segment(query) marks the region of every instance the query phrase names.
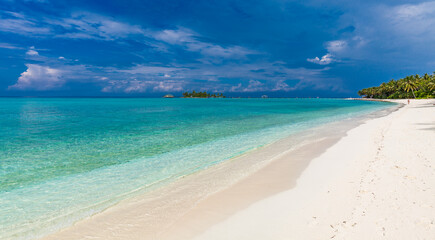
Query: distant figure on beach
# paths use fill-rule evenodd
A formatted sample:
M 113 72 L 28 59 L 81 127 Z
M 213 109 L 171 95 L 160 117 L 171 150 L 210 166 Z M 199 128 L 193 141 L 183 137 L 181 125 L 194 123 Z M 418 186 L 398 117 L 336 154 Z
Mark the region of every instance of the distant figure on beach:
M 410 99 L 408 99 L 408 106 L 410 103 Z

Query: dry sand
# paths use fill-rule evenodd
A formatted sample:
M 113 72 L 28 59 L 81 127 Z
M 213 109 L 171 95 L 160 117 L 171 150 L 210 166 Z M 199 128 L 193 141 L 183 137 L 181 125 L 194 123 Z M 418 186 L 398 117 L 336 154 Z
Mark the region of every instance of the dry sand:
M 190 176 L 155 192 L 127 200 L 101 213 L 79 222 L 71 227 L 47 237 L 47 239 L 236 239 L 428 239 L 435 239 L 435 174 L 434 170 L 435 152 L 435 100 L 413 100 L 410 104 L 386 116 L 370 120 L 363 124 L 359 122 L 342 122 L 340 127 L 332 125 L 317 130 L 315 134 L 306 133 L 279 142 L 236 159 Z M 303 138 L 308 145 L 295 143 Z
M 435 239 L 435 100 L 411 100 L 411 104 L 385 117 L 372 120 L 348 132 L 346 136 L 320 156 L 314 159 L 298 180 L 296 187 L 256 203 L 209 229 L 194 239 L 251 239 L 407 239 Z

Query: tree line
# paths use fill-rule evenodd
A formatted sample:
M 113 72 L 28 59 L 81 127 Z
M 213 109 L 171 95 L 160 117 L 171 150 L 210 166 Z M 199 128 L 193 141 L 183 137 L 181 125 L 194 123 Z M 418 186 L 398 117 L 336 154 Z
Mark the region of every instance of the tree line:
M 194 90 L 191 92 L 183 92 L 182 94 L 184 98 L 225 98 L 225 96 L 221 93 L 215 93 L 211 94 L 206 92 L 207 91 L 201 92 L 197 92 Z
M 397 80 L 392 79 L 389 82 L 383 83 L 380 86 L 367 88 L 358 91 L 358 95 L 359 95 L 365 98 L 390 99 L 420 98 L 435 98 L 435 72 L 431 75 L 427 74 L 427 73 L 422 76 L 416 75 L 411 75 L 401 79 Z

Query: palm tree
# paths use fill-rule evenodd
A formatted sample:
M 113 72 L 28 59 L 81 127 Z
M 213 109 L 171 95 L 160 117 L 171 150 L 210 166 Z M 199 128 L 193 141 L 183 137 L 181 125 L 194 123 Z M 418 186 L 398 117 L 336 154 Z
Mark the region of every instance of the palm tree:
M 417 83 L 413 80 L 415 79 L 411 77 L 407 77 L 402 80 L 404 80 L 402 84 L 403 89 L 407 92 L 412 91 L 412 93 L 414 97 L 415 98 L 416 98 L 414 93 L 414 89 L 415 90 L 418 88 Z
M 435 79 L 431 81 L 430 82 L 429 80 L 427 85 L 430 91 L 433 91 L 431 92 L 435 91 Z
M 390 80 L 387 84 L 386 82 L 386 90 L 388 93 L 389 94 L 393 92 L 394 92 L 395 82 L 394 80 Z

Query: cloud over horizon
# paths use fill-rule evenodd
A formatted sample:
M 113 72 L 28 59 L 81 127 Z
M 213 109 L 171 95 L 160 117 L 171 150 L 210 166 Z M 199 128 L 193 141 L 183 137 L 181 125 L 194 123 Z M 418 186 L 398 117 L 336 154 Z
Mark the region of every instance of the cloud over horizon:
M 49 90 L 61 87 L 65 83 L 64 79 L 62 79 L 60 70 L 51 68 L 46 66 L 43 66 L 35 64 L 26 64 L 27 70 L 21 74 L 17 81 L 14 85 L 9 86 L 9 89 L 24 90 L 30 89 L 35 90 L 41 90 L 39 91 Z
M 186 90 L 222 91 L 232 93 L 260 94 L 266 92 L 298 93 L 307 96 L 323 92 L 327 95 L 355 94 L 357 89 L 406 74 L 433 72 L 435 48 L 431 43 L 435 38 L 435 32 L 431 27 L 435 22 L 435 1 L 399 2 L 389 1 L 382 3 L 370 0 L 360 4 L 347 4 L 342 1 L 326 4 L 320 7 L 318 1 L 310 0 L 303 3 L 271 1 L 254 6 L 223 0 L 212 7 L 200 0 L 194 7 L 172 0 L 163 12 L 161 3 L 136 3 L 131 6 L 124 6 L 119 0 L 110 0 L 105 7 L 85 1 L 69 2 L 27 2 L 5 3 L 0 12 L 0 47 L 2 66 L 11 66 L 0 70 L 5 79 L 0 84 L 0 95 L 21 94 L 37 91 L 42 92 L 69 91 L 73 94 L 81 94 L 80 87 L 90 89 L 87 94 L 147 94 L 155 92 L 180 92 Z M 71 8 L 65 8 L 66 4 L 71 4 Z

